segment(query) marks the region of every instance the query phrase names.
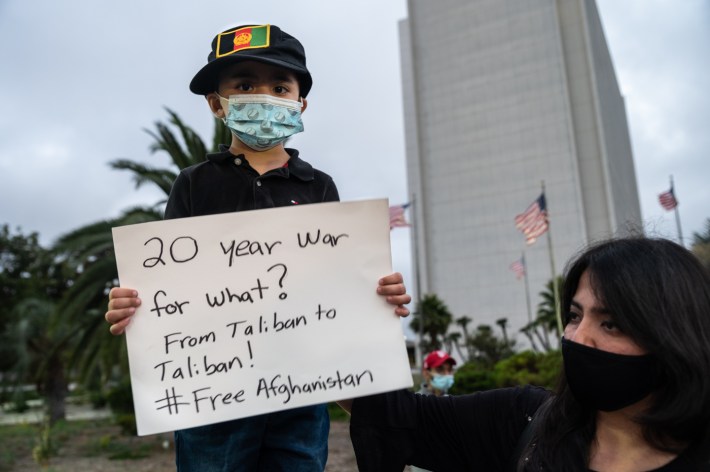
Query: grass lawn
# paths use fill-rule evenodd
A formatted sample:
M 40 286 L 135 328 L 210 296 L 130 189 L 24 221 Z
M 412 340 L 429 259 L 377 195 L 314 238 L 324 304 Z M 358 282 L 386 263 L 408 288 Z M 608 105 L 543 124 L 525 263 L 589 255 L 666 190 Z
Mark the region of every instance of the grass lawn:
M 43 442 L 43 427 L 39 424 L 0 425 L 0 472 L 38 471 L 47 472 L 143 472 L 175 472 L 173 434 L 167 433 L 140 437 L 122 434 L 120 427 L 109 418 L 103 419 L 65 421 L 57 423 L 51 430 L 49 445 L 50 454 L 47 460 L 40 464 L 34 459 L 36 447 Z M 325 472 L 349 472 L 357 470 L 348 432 L 347 415 L 332 403 L 329 407 L 331 419 L 331 435 L 329 441 L 329 458 Z
M 48 459 L 39 464 L 35 459 L 37 446 L 42 443 L 43 429 L 41 425 L 35 424 L 6 425 L 0 426 L 0 472 L 41 470 L 49 472 L 76 470 L 93 470 L 112 471 L 111 461 L 116 463 L 116 470 L 124 470 L 129 467 L 133 472 L 140 470 L 174 470 L 171 434 L 140 437 L 122 435 L 119 427 L 109 419 L 58 422 L 52 429 L 45 450 L 49 450 Z M 124 461 L 140 463 L 155 462 L 170 464 L 171 469 L 134 467 Z M 96 464 L 89 469 L 87 464 Z

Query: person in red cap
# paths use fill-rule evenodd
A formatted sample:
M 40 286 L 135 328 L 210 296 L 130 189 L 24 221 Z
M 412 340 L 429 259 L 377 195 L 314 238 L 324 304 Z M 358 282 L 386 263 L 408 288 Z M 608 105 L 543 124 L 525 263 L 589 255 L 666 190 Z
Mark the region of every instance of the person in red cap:
M 453 373 L 456 362 L 448 353 L 442 350 L 436 350 L 429 353 L 423 362 L 422 371 L 423 382 L 419 393 L 438 396 L 445 395 L 454 383 L 454 377 Z
M 454 377 L 453 372 L 456 361 L 446 352 L 442 350 L 436 350 L 431 352 L 426 356 L 422 366 L 422 375 L 423 381 L 420 389 L 418 393 L 424 395 L 445 396 L 454 383 Z M 429 470 L 412 465 L 410 466 L 411 472 L 430 472 Z
M 231 142 L 199 164 L 183 169 L 173 184 L 165 210 L 166 219 L 303 204 L 339 201 L 338 191 L 331 177 L 300 158 L 298 150 L 283 146 L 289 137 L 304 130 L 302 115 L 308 104 L 306 97 L 312 87 L 312 78 L 307 68 L 304 48 L 298 40 L 274 25 L 243 25 L 221 32 L 213 39 L 206 65 L 199 70 L 190 83 L 190 91 L 205 97 L 212 114 L 223 121 L 232 133 Z M 322 472 L 326 465 L 329 421 L 326 405 L 316 405 L 188 429 L 175 432 L 177 470 L 206 472 L 259 471 Z M 113 288 L 110 293 L 108 310 L 105 316 L 112 334 L 121 335 L 140 304 L 137 292 L 129 288 Z M 396 315 L 405 316 L 409 313 L 404 305 L 412 299 L 405 291 L 401 274 L 395 273 L 380 280 L 376 291 L 395 307 Z

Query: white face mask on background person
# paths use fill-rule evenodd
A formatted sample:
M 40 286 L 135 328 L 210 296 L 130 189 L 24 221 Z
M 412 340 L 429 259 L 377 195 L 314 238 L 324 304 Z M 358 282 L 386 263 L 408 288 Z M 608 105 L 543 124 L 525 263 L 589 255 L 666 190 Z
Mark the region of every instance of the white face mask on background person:
M 446 375 L 438 374 L 433 374 L 431 379 L 430 384 L 434 389 L 439 390 L 445 392 L 449 390 L 453 386 L 454 382 L 454 378 L 453 374 L 444 374 Z
M 263 151 L 273 148 L 295 134 L 302 132 L 304 128 L 301 117 L 302 102 L 276 97 L 266 94 L 246 94 L 242 95 L 231 95 L 228 99 L 218 95 L 225 113 L 223 120 L 234 136 L 250 148 L 256 151 Z

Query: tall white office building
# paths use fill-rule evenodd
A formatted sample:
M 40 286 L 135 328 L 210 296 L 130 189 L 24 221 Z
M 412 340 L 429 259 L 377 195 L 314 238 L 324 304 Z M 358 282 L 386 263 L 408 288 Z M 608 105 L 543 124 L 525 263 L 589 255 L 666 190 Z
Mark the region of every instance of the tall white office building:
M 534 244 L 526 247 L 523 235 L 515 228 L 514 217 L 525 210 L 541 193 L 541 182 L 545 185 L 555 269 L 559 276 L 568 258 L 590 241 L 640 228 L 641 220 L 633 160 L 624 106 L 594 0 L 408 0 L 409 17 L 400 23 L 408 183 L 413 200 L 413 235 L 421 293 L 435 293 L 448 305 L 455 317 L 472 316 L 474 326 L 483 323 L 493 325 L 498 318 L 508 318 L 513 333 L 529 321 L 524 284 L 508 267 L 525 251 L 533 319 L 542 289 L 553 275 L 546 234 Z

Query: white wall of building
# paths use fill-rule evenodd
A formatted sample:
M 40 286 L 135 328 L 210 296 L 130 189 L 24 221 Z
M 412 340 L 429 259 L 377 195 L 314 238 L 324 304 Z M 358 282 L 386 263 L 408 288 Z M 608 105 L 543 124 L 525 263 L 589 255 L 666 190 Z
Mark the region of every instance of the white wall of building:
M 624 108 L 593 0 L 409 0 L 409 18 L 400 24 L 409 190 L 415 199 L 414 219 L 422 293 L 435 293 L 448 305 L 455 317 L 472 316 L 475 325 L 483 323 L 493 325 L 498 318 L 509 318 L 513 333 L 527 322 L 524 282 L 517 280 L 508 267 L 525 250 L 534 312 L 538 295 L 552 274 L 546 236 L 527 248 L 522 235 L 515 227 L 513 219 L 538 197 L 544 180 L 549 210 L 556 272 L 561 274 L 565 261 L 590 240 L 614 233 L 628 221 L 640 226 L 640 213 Z

